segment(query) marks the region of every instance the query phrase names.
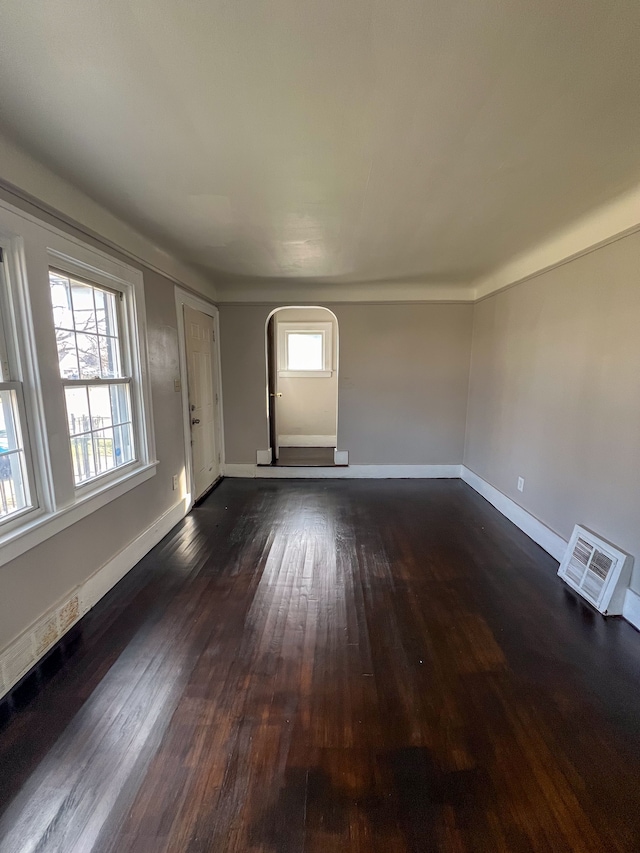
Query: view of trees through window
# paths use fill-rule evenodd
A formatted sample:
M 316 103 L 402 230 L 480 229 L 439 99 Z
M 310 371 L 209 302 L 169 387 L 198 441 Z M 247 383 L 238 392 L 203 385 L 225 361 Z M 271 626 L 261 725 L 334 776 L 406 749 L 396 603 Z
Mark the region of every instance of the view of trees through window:
M 76 279 L 61 272 L 50 270 L 50 281 L 60 372 L 65 388 L 65 397 L 75 481 L 78 485 L 135 459 L 130 396 L 130 380 L 123 371 L 121 343 L 119 334 L 118 293 Z

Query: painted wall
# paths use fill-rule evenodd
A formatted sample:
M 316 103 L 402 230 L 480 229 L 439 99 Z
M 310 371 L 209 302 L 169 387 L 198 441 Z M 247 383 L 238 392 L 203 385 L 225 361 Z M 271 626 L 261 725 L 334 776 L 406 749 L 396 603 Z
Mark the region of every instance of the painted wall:
M 147 315 L 149 356 L 157 456 L 160 462 L 156 470 L 156 476 L 0 568 L 0 650 L 65 595 L 112 559 L 165 513 L 181 501 L 182 491 L 172 491 L 172 475 L 184 472 L 183 428 L 180 394 L 174 391 L 174 379 L 179 378 L 176 312 L 173 283 L 159 274 L 143 269 Z M 77 235 L 88 243 L 92 242 L 81 235 Z M 8 198 L 11 203 L 16 204 L 15 198 Z
M 326 304 L 338 320 L 340 356 L 338 420 L 338 449 L 349 451 L 351 464 L 460 464 L 463 456 L 473 309 L 470 304 Z M 255 464 L 256 450 L 268 448 L 266 408 L 265 320 L 275 305 L 220 305 L 221 346 L 226 452 L 226 462 Z
M 581 523 L 633 554 L 637 563 L 631 587 L 640 592 L 640 252 L 640 233 L 635 233 L 476 304 L 475 311 L 465 465 L 568 540 L 575 523 Z M 525 477 L 524 493 L 517 492 L 517 476 Z
M 278 392 L 283 394 L 277 401 L 277 423 L 279 436 L 316 436 L 320 435 L 328 437 L 325 442 L 313 442 L 322 446 L 335 446 L 331 436 L 336 436 L 337 398 L 338 391 L 337 350 L 337 324 L 331 312 L 316 308 L 305 309 L 284 309 L 275 314 L 276 324 L 289 322 L 302 321 L 331 322 L 333 327 L 332 341 L 334 370 L 330 377 L 278 377 Z M 281 439 L 280 444 L 286 443 Z

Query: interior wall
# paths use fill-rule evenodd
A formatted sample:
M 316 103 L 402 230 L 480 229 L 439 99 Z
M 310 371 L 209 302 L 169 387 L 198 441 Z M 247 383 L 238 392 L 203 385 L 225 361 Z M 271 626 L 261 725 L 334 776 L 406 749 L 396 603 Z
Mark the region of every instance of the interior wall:
M 142 268 L 144 278 L 152 400 L 158 464 L 155 476 L 0 568 L 0 650 L 69 592 L 105 565 L 163 515 L 182 500 L 184 485 L 184 454 L 181 395 L 174 390 L 174 379 L 179 379 L 177 325 L 173 283 L 158 273 Z M 181 489 L 172 491 L 172 477 L 175 473 L 181 476 Z M 60 229 L 74 235 L 73 230 L 48 217 Z M 30 281 L 29 287 L 48 286 L 48 282 L 39 283 Z M 93 242 L 79 234 L 75 234 L 87 243 Z
M 640 527 L 637 516 L 640 505 L 640 367 L 640 233 L 635 233 L 475 304 L 465 465 L 568 540 L 575 523 L 581 523 L 635 556 L 636 566 L 631 586 L 640 593 Z M 525 477 L 524 492 L 517 492 L 517 477 Z
M 339 332 L 338 449 L 348 451 L 350 464 L 461 464 L 463 455 L 473 312 L 472 304 L 415 303 L 411 304 L 325 303 L 337 317 Z M 268 449 L 264 329 L 268 314 L 279 305 L 221 304 L 220 309 L 222 376 L 223 387 L 226 454 L 227 463 L 255 464 L 257 449 Z
M 329 377 L 277 377 L 278 391 L 283 396 L 277 399 L 277 416 L 276 420 L 279 436 L 325 436 L 325 442 L 315 439 L 313 443 L 322 446 L 334 446 L 336 433 L 338 381 L 337 361 L 338 341 L 338 328 L 334 316 L 328 310 L 315 308 L 287 308 L 276 312 L 275 317 L 276 325 L 289 322 L 332 322 L 333 374 Z M 284 440 L 280 438 L 280 443 L 285 444 Z

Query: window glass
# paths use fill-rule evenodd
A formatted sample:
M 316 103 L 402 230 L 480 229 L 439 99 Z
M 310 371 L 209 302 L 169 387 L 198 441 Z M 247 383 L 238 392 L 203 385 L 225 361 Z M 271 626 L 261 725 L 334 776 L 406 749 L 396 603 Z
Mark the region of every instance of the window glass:
M 52 270 L 49 275 L 61 377 L 63 381 L 75 485 L 80 485 L 135 459 L 134 432 L 131 410 L 129 378 L 123 375 L 117 304 L 118 295 Z
M 0 519 L 10 516 L 30 506 L 25 465 L 25 455 L 18 409 L 16 392 L 12 390 L 0 390 Z
M 324 369 L 323 358 L 323 334 L 318 332 L 287 332 L 287 366 L 289 370 L 311 371 L 316 370 L 320 371 Z

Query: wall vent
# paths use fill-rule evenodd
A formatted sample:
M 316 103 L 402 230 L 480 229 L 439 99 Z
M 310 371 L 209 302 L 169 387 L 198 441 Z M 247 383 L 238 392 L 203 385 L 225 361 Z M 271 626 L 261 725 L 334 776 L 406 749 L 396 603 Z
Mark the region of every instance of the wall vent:
M 10 690 L 55 644 L 81 617 L 90 607 L 84 607 L 77 591 L 62 603 L 53 608 L 13 642 L 0 656 L 0 697 Z
M 621 615 L 625 594 L 630 578 L 633 558 L 599 537 L 584 527 L 576 525 L 559 568 L 558 574 L 564 581 L 604 615 Z

